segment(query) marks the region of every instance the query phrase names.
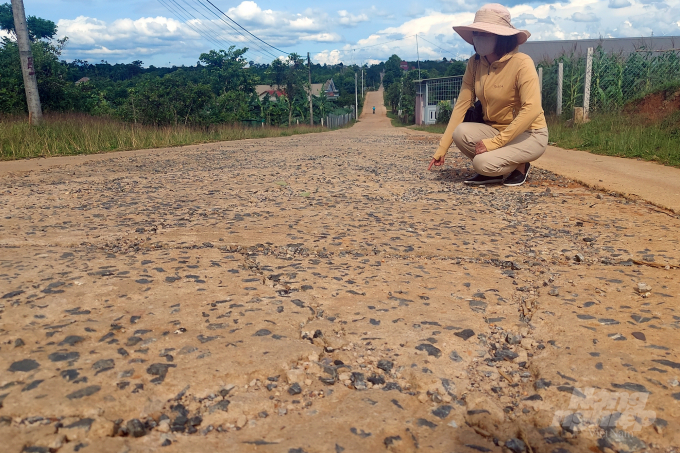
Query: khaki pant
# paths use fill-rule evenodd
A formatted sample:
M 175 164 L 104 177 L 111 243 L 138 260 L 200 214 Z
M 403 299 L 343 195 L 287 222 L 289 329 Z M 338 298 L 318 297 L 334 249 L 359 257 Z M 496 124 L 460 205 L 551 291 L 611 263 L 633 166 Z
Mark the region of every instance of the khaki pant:
M 478 142 L 484 139 L 493 138 L 500 133 L 494 128 L 483 123 L 463 122 L 455 129 L 453 135 L 453 140 L 459 150 L 472 160 L 474 170 L 479 174 L 487 176 L 497 176 L 509 174 L 520 164 L 535 161 L 544 153 L 548 143 L 548 129 L 546 128 L 525 131 L 505 146 L 479 155 L 475 155 L 475 147 Z

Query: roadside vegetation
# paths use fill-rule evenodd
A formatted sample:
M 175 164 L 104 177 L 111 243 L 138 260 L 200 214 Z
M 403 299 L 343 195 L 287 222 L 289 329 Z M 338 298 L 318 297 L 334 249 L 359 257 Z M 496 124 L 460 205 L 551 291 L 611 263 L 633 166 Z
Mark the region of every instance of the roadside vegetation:
M 416 126 L 418 125 L 409 126 L 410 129 L 427 132 L 437 134 L 442 134 L 446 131 L 447 124 L 438 123 L 436 124 L 430 125 Z
M 390 57 L 384 64 L 385 75 L 383 79 L 384 93 L 384 103 L 389 115 L 390 113 L 396 118 L 400 125 L 414 125 L 415 119 L 416 80 L 441 77 L 463 75 L 466 67 L 466 62 L 453 60 L 428 61 L 420 62 L 418 69 L 415 62 L 408 62 L 406 71 L 400 67 L 402 59 L 395 54 Z M 393 125 L 397 125 L 393 120 Z
M 23 117 L 4 118 L 0 119 L 0 160 L 9 160 L 66 155 L 89 154 L 104 152 L 169 147 L 223 141 L 276 137 L 323 132 L 329 130 L 320 126 L 298 125 L 290 127 L 264 126 L 250 127 L 238 124 L 234 125 L 225 124 L 211 125 L 206 127 L 177 125 L 163 126 L 133 124 L 109 118 L 73 113 L 51 113 L 46 115 L 44 125 L 31 127 Z
M 589 122 L 581 125 L 572 126 L 557 118 L 550 118 L 548 125 L 551 141 L 557 146 L 562 148 L 584 150 L 597 154 L 631 158 L 658 162 L 665 165 L 680 167 L 680 110 L 662 119 L 645 120 L 640 118 L 640 115 L 627 113 L 619 114 L 595 114 Z

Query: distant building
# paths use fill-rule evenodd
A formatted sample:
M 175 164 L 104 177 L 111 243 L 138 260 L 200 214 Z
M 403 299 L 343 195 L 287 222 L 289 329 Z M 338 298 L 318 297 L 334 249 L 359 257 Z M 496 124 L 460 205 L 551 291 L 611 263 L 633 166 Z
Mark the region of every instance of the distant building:
M 400 64 L 400 68 L 405 71 L 407 71 L 409 67 L 408 62 L 404 61 L 403 60 Z
M 84 77 L 75 82 L 75 85 L 79 85 L 83 83 L 86 83 L 90 81 L 90 78 L 86 77 Z
M 333 100 L 339 96 L 339 91 L 336 87 L 334 83 L 333 79 L 328 79 L 323 85 L 323 90 L 325 93 L 327 98 Z M 314 90 L 312 90 L 312 93 L 314 93 Z
M 284 87 L 276 85 L 257 85 L 254 89 L 261 100 L 265 98 L 265 96 L 269 96 L 272 101 L 276 101 L 281 96 L 285 95 Z M 321 92 L 325 92 L 327 99 L 334 99 L 338 97 L 339 93 L 334 84 L 333 79 L 329 79 L 325 83 L 311 84 L 311 92 L 313 96 L 320 96 Z

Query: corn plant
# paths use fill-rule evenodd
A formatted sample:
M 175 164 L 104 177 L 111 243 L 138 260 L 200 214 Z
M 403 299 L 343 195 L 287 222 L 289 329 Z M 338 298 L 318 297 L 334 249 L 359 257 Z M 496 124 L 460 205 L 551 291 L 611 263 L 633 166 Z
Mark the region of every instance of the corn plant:
M 608 53 L 599 46 L 593 53 L 590 107 L 591 112 L 607 112 L 620 110 L 628 103 L 660 89 L 670 83 L 680 83 L 680 51 L 674 50 L 659 52 L 641 48 L 627 55 L 620 53 Z M 562 93 L 564 118 L 570 118 L 574 107 L 583 106 L 586 60 L 584 55 L 572 53 L 563 55 L 552 61 L 538 63 L 543 69 L 543 108 L 548 113 L 554 113 L 556 108 L 558 64 L 562 61 L 564 68 Z

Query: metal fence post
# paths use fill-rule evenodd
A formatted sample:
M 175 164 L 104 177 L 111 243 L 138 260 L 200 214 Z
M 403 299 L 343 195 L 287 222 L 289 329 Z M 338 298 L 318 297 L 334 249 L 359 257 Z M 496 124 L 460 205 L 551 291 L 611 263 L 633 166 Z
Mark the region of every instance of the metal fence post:
M 543 69 L 544 68 L 540 67 L 538 69 L 539 88 L 541 95 L 542 98 L 543 80 Z
M 592 67 L 593 52 L 593 48 L 589 47 L 587 51 L 586 68 L 584 88 L 584 97 L 583 112 L 584 120 L 587 120 L 589 115 L 590 91 L 591 87 Z
M 429 123 L 429 118 L 427 118 L 427 112 L 429 105 L 429 83 L 425 81 L 425 93 L 423 101 L 423 108 L 421 111 L 422 120 L 421 118 L 421 124 L 425 124 L 425 125 Z
M 563 64 L 561 61 L 558 66 L 557 92 L 557 102 L 556 113 L 559 117 L 562 113 L 562 102 L 563 80 Z

